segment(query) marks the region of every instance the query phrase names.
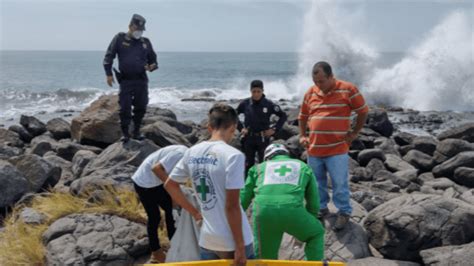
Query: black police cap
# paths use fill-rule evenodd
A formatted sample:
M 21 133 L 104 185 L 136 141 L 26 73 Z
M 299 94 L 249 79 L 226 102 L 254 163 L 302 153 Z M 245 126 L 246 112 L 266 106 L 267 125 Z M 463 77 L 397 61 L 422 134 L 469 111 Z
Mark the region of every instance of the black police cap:
M 139 30 L 145 30 L 145 27 L 146 19 L 140 15 L 136 14 L 134 14 L 130 22 L 131 25 L 135 25 L 138 29 Z

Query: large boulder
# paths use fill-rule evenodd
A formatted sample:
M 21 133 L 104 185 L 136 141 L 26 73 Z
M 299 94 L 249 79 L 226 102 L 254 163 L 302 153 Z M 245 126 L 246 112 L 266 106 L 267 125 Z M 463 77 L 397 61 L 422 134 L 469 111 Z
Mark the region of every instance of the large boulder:
M 11 125 L 8 129 L 11 131 L 16 132 L 19 136 L 21 140 L 27 143 L 29 143 L 33 138 L 33 137 L 23 126 L 19 125 Z
M 361 166 L 366 166 L 370 161 L 371 160 L 375 158 L 382 160 L 380 161 L 385 161 L 386 158 L 382 150 L 380 149 L 368 149 L 361 151 L 358 155 L 358 161 Z
M 370 256 L 370 252 L 366 233 L 360 223 L 367 214 L 364 208 L 352 200 L 353 212 L 352 217 L 347 225 L 343 230 L 336 232 L 330 229 L 334 224 L 337 217 L 336 213 L 337 211 L 333 204 L 331 202 L 328 206 L 331 212 L 324 221 L 326 230 L 325 235 L 325 258 L 334 261 L 346 261 Z M 279 259 L 286 260 L 304 260 L 304 245 L 293 237 L 289 235 L 285 234 L 280 247 L 279 255 Z
M 434 194 L 441 195 L 445 196 L 449 198 L 457 198 L 463 194 L 468 189 L 464 187 L 459 185 L 447 178 L 437 178 L 430 181 L 425 181 L 423 185 L 420 190 L 423 194 Z
M 94 171 L 80 178 L 76 179 L 71 183 L 69 187 L 69 191 L 73 194 L 77 195 L 96 190 L 100 190 L 106 187 L 122 188 L 125 189 L 133 190 L 133 183 L 131 177 L 136 171 L 137 167 L 125 163 L 121 163 L 107 168 L 101 168 Z
M 17 147 L 14 147 L 0 144 L 0 160 L 7 160 L 12 157 L 21 155 L 23 152 L 23 150 Z
M 58 188 L 58 186 L 67 186 L 74 178 L 72 171 L 72 163 L 54 154 L 48 154 L 50 153 L 43 155 L 43 159 L 44 159 L 53 166 L 61 168 L 61 175 L 57 185 L 56 183 L 56 188 Z
M 396 143 L 400 146 L 403 146 L 412 144 L 413 140 L 415 139 L 416 135 L 406 132 L 397 132 L 392 136 L 395 142 Z
M 2 144 L 8 146 L 18 147 L 20 148 L 24 146 L 24 144 L 20 137 L 17 133 L 10 130 L 5 129 L 0 127 L 0 144 Z
M 462 152 L 458 154 L 454 157 L 444 162 L 440 165 L 435 166 L 432 171 L 435 177 L 445 177 L 452 178 L 454 174 L 454 171 L 459 167 L 474 167 L 474 151 L 470 151 L 466 152 Z
M 453 179 L 456 183 L 466 186 L 470 188 L 474 188 L 474 168 L 464 167 L 460 167 L 455 170 L 454 174 Z
M 77 152 L 76 152 L 72 160 L 72 165 L 71 170 L 73 174 L 74 178 L 78 178 L 81 176 L 84 169 L 89 162 L 95 159 L 98 155 L 91 151 L 87 150 L 81 150 Z
M 146 124 L 151 124 L 165 117 L 169 118 L 173 120 L 177 121 L 177 117 L 175 113 L 172 110 L 164 108 L 154 107 L 148 107 L 143 122 Z
M 461 139 L 465 140 L 469 142 L 474 142 L 474 123 L 470 122 L 472 123 L 468 123 L 451 128 L 441 133 L 437 136 L 439 140 L 442 140 L 452 138 L 457 139 Z
M 391 154 L 387 154 L 385 155 L 386 159 L 384 163 L 387 169 L 393 172 L 401 171 L 406 170 L 415 169 L 415 167 L 409 163 L 404 160 L 403 160 L 398 156 Z
M 41 156 L 42 156 L 47 153 L 47 152 L 56 150 L 57 145 L 58 145 L 57 141 L 48 135 L 47 134 L 43 134 L 32 139 L 30 145 L 30 149 L 27 150 L 27 153 L 31 154 L 35 154 Z
M 118 95 L 104 95 L 94 102 L 88 107 L 77 117 L 73 118 L 71 125 L 71 137 L 83 144 L 97 145 L 101 147 L 104 147 L 117 141 L 122 137 L 119 120 L 119 114 Z
M 398 150 L 399 147 L 392 139 L 384 137 L 380 137 L 374 140 L 375 149 L 376 148 L 381 149 L 386 155 L 389 154 L 400 156 L 400 154 Z
M 367 165 L 366 168 L 370 177 L 370 180 L 372 180 L 375 174 L 380 171 L 382 170 L 386 170 L 386 169 L 383 162 L 379 159 L 377 158 L 373 158 L 375 159 L 371 159 Z
M 376 173 L 373 178 L 377 181 L 384 181 L 388 180 L 390 181 L 401 188 L 405 188 L 410 184 L 410 180 L 406 179 L 395 174 L 385 170 L 381 170 Z
M 431 156 L 432 156 L 435 150 L 438 143 L 438 142 L 435 138 L 427 136 L 419 136 L 414 139 L 411 145 L 414 149 L 422 152 Z
M 440 164 L 448 160 L 461 152 L 470 151 L 474 151 L 474 143 L 470 143 L 464 140 L 458 139 L 446 139 L 439 142 L 436 147 L 433 158 L 436 164 Z
M 71 136 L 71 127 L 69 123 L 65 120 L 61 118 L 55 118 L 50 120 L 49 120 L 46 125 L 47 130 L 52 134 L 55 139 L 59 139 L 70 138 Z
M 24 195 L 28 190 L 29 184 L 27 179 L 10 163 L 4 160 L 0 160 L 0 209 L 3 209 L 12 205 Z
M 43 234 L 43 242 L 46 247 L 46 265 L 133 265 L 136 259 L 148 252 L 148 239 L 145 225 L 140 224 L 115 216 L 100 214 L 72 214 L 55 221 Z
M 22 115 L 20 118 L 20 123 L 33 137 L 38 136 L 46 132 L 47 131 L 46 126 L 45 124 L 35 117 L 31 116 Z
M 434 248 L 430 249 L 422 250 L 420 254 L 423 260 L 423 263 L 427 266 L 434 266 L 457 265 L 472 265 L 474 261 L 474 241 L 468 244 L 448 246 Z
M 83 145 L 67 140 L 63 140 L 57 145 L 56 152 L 57 150 L 57 155 L 65 159 L 66 160 L 71 161 L 76 153 L 79 151 L 83 150 L 87 150 L 92 152 L 96 154 L 100 154 L 103 150 L 99 148 L 94 146 L 87 145 Z
M 370 109 L 368 116 L 367 122 L 366 123 L 369 128 L 377 132 L 386 137 L 390 137 L 392 134 L 394 129 L 392 124 L 389 119 L 386 111 L 382 109 L 378 109 L 374 108 L 375 109 Z
M 30 183 L 29 190 L 33 192 L 38 192 L 43 189 L 47 189 L 50 187 L 54 187 L 58 182 L 61 176 L 61 168 L 53 165 L 40 156 L 33 154 L 29 155 L 23 155 L 15 159 L 15 165 L 18 170 Z
M 149 140 L 141 141 L 137 141 L 132 139 L 126 143 L 118 142 L 111 145 L 104 150 L 83 169 L 82 176 L 86 176 L 99 169 L 105 169 L 121 164 L 129 164 L 133 166 L 138 167 L 143 161 L 147 156 L 159 149 L 160 148 Z
M 145 126 L 142 131 L 147 138 L 151 140 L 158 145 L 162 147 L 170 145 L 179 145 L 192 146 L 189 142 L 184 136 L 184 135 L 175 128 L 166 123 L 162 121 L 158 121 L 150 125 Z
M 411 194 L 401 196 L 391 200 L 379 206 L 371 211 L 364 222 L 365 227 L 369 235 L 371 245 L 377 249 L 385 258 L 392 259 L 400 259 L 412 261 L 422 261 L 418 251 L 435 247 L 451 245 L 458 245 L 468 243 L 474 239 L 474 225 L 472 221 L 474 218 L 474 206 L 456 199 L 450 199 L 435 195 Z
M 409 163 L 414 166 L 418 169 L 422 170 L 422 172 L 426 172 L 431 171 L 434 166 L 434 162 L 433 158 L 429 155 L 418 150 L 410 150 L 403 158 L 403 160 Z

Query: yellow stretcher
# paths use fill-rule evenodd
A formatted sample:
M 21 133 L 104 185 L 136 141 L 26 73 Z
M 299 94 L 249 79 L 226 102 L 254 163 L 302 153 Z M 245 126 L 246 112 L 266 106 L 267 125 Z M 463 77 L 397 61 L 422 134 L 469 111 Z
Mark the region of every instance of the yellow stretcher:
M 346 264 L 342 262 L 333 262 L 311 261 L 297 261 L 275 260 L 247 260 L 247 266 L 295 266 L 300 265 L 305 266 L 343 266 Z M 157 264 L 155 265 L 177 266 L 189 265 L 190 266 L 233 266 L 233 260 L 211 260 L 209 261 L 201 261 L 181 262 Z M 144 264 L 147 265 L 154 265 L 156 264 Z

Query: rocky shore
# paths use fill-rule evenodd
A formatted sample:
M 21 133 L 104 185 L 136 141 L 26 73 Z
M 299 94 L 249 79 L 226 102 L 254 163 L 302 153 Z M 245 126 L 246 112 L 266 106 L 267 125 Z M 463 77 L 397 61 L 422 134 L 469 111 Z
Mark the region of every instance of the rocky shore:
M 335 220 L 335 206 L 329 206 L 332 213 L 326 221 L 326 256 L 328 260 L 347 261 L 352 265 L 468 265 L 474 261 L 474 161 L 474 122 L 463 123 L 467 115 L 451 112 L 425 113 L 397 108 L 374 108 L 370 112 L 368 121 L 358 138 L 351 145 L 350 177 L 354 212 L 348 227 L 340 232 L 332 232 L 329 227 Z M 0 208 L 6 210 L 28 197 L 52 188 L 77 195 L 89 189 L 99 189 L 104 185 L 133 189 L 130 177 L 146 156 L 162 147 L 173 144 L 192 145 L 207 138 L 205 114 L 201 123 L 190 121 L 178 121 L 174 111 L 150 107 L 144 120 L 143 132 L 147 139 L 143 141 L 131 141 L 125 144 L 118 141 L 121 135 L 116 94 L 101 97 L 69 122 L 62 118 L 55 118 L 44 123 L 35 117 L 22 116 L 18 124 L 0 128 Z M 147 242 L 145 225 L 112 215 L 76 214 L 59 219 L 48 227 L 43 237 L 46 254 L 46 264 L 64 265 L 82 262 L 89 264 L 126 264 L 135 262 L 147 254 Z M 295 158 L 306 159 L 306 154 L 298 142 L 297 109 L 287 106 L 288 122 L 275 137 L 278 142 L 285 143 Z M 286 236 L 280 251 L 280 259 L 304 259 L 304 249 L 298 241 Z M 41 213 L 29 209 L 21 219 L 41 224 Z M 422 130 L 422 136 L 406 132 L 406 127 Z M 232 145 L 241 148 L 237 137 Z M 204 101 L 210 101 L 207 94 Z

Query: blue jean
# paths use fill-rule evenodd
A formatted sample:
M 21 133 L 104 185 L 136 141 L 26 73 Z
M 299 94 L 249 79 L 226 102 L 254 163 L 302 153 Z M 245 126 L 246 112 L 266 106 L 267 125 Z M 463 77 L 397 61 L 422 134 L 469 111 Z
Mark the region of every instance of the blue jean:
M 327 173 L 329 173 L 331 179 L 333 192 L 332 199 L 339 212 L 345 214 L 352 214 L 352 207 L 350 203 L 350 195 L 348 170 L 349 166 L 349 157 L 347 153 L 343 154 L 324 157 L 316 157 L 308 156 L 308 165 L 312 168 L 313 172 L 317 179 L 320 198 L 320 209 L 328 208 L 327 207 L 329 200 Z
M 201 260 L 210 260 L 229 259 L 233 259 L 234 257 L 234 251 L 215 251 L 206 249 L 202 247 L 200 247 L 200 252 Z M 253 244 L 248 244 L 250 245 L 245 246 L 245 252 L 247 256 L 247 259 L 255 259 L 255 255 L 254 251 Z

